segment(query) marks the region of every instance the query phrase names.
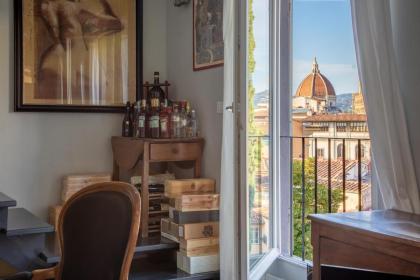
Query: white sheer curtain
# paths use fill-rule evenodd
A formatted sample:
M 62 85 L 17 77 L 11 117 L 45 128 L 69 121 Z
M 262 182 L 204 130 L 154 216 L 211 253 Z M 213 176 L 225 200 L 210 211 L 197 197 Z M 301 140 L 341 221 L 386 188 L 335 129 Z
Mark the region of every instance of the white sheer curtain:
M 237 225 L 238 226 L 237 196 L 235 175 L 236 173 L 235 165 L 236 167 L 235 149 L 236 145 L 235 136 L 235 116 L 232 112 L 225 110 L 223 116 L 222 162 L 221 163 L 221 180 L 220 231 L 220 270 L 222 280 L 233 280 L 238 279 L 239 268 L 238 253 L 238 246 L 239 246 Z M 235 0 L 224 0 L 224 14 L 223 18 L 224 24 L 225 63 L 224 64 L 224 107 L 231 106 L 235 100 L 236 76 L 236 30 L 235 25 L 236 21 Z
M 395 209 L 420 214 L 420 203 L 419 188 L 417 182 L 415 166 L 411 147 L 404 103 L 404 95 L 402 91 L 400 75 L 397 65 L 397 56 L 395 52 L 393 33 L 398 31 L 393 24 L 391 16 L 391 0 L 352 0 L 351 4 L 358 66 L 367 113 L 370 134 L 372 143 L 373 171 L 375 173 L 383 200 L 386 209 Z

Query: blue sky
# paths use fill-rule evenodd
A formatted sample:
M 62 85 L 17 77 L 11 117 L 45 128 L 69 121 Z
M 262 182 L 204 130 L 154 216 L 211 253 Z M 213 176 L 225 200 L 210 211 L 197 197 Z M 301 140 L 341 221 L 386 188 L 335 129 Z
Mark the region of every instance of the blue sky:
M 312 60 L 316 55 L 319 65 L 320 71 L 332 82 L 337 94 L 356 92 L 358 88 L 358 77 L 352 29 L 351 17 L 349 0 L 293 0 L 293 95 L 301 81 L 311 70 Z M 255 18 L 254 27 L 256 42 L 255 58 L 257 63 L 255 72 L 252 77 L 257 93 L 268 88 L 268 0 L 254 0 L 254 8 Z

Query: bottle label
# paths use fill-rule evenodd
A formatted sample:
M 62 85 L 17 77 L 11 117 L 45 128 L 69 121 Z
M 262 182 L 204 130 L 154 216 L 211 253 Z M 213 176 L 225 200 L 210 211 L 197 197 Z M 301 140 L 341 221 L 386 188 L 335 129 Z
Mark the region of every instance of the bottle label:
M 151 99 L 151 107 L 155 107 L 156 108 L 160 106 L 160 103 L 158 98 L 155 98 Z
M 160 127 L 162 132 L 166 132 L 168 130 L 167 121 L 166 119 L 162 119 L 160 122 Z
M 144 128 L 145 126 L 145 116 L 139 116 L 138 121 L 138 127 L 140 128 Z
M 150 118 L 150 128 L 159 128 L 159 116 L 153 116 L 151 117 Z

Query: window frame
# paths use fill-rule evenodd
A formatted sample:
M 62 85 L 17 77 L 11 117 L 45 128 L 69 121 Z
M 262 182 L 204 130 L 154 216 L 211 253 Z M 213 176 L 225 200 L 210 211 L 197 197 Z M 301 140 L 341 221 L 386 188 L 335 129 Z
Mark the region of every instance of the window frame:
M 293 32 L 292 19 L 292 12 L 293 0 L 271 0 L 271 13 L 270 72 L 270 84 L 271 88 L 270 109 L 272 123 L 270 132 L 272 141 L 270 155 L 271 188 L 270 199 L 270 238 L 271 250 L 263 256 L 257 264 L 250 271 L 249 262 L 248 245 L 249 235 L 247 230 L 241 232 L 241 275 L 246 277 L 240 279 L 261 279 L 275 261 L 287 262 L 306 270 L 308 265 L 312 265 L 311 261 L 304 261 L 297 257 L 293 256 L 293 239 L 292 188 L 291 190 L 293 160 L 291 154 L 292 142 L 290 138 L 292 134 L 292 111 L 293 53 L 292 36 Z M 240 11 L 242 15 L 240 22 L 242 36 L 239 37 L 240 45 L 247 46 L 247 1 L 243 0 L 245 8 Z M 377 184 L 376 174 L 372 174 L 372 209 L 378 209 L 382 207 L 379 190 Z M 246 120 L 247 106 L 246 81 L 241 81 L 241 121 Z M 245 212 L 248 208 L 248 189 L 241 193 L 241 224 L 249 225 Z M 247 77 L 247 48 L 241 48 L 241 73 L 242 77 Z M 241 171 L 241 178 L 245 175 L 243 165 Z M 242 146 L 241 155 L 247 150 Z M 352 129 L 346 125 L 346 131 Z M 241 137 L 247 136 L 242 134 Z

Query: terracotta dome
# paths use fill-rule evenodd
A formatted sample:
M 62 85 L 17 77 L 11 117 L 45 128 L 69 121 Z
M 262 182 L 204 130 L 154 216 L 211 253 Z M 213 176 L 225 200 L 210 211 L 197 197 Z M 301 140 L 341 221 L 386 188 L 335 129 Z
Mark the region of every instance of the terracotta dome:
M 327 95 L 330 96 L 336 96 L 334 88 L 329 80 L 325 76 L 320 73 L 318 65 L 316 58 L 315 57 L 313 64 L 312 72 L 308 75 L 305 78 L 300 84 L 296 92 L 296 96 L 307 97 L 319 99 L 326 99 Z

